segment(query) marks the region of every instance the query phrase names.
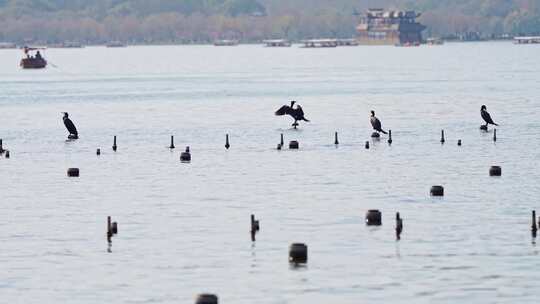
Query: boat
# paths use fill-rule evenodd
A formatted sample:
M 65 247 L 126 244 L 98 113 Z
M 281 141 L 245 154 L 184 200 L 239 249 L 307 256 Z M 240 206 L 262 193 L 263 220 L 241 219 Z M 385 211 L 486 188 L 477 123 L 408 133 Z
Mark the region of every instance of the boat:
M 418 42 L 408 42 L 404 43 L 400 43 L 394 45 L 397 47 L 416 47 L 420 46 L 420 43 Z
M 26 56 L 26 58 L 21 59 L 20 64 L 21 68 L 26 69 L 41 69 L 46 67 L 47 65 L 47 61 L 42 56 L 40 52 L 40 50 L 45 50 L 45 48 L 33 47 L 24 47 L 24 52 Z
M 111 41 L 105 45 L 107 46 L 105 47 L 112 48 L 117 48 L 126 47 L 127 45 L 119 41 Z
M 5 42 L 0 42 L 0 49 L 14 49 L 16 48 L 16 44 L 15 43 Z
M 302 48 L 334 48 L 338 46 L 337 40 L 333 39 L 313 39 L 311 40 L 304 40 L 302 41 L 303 45 Z
M 359 43 L 363 45 L 389 45 L 412 46 L 419 45 L 422 40 L 422 31 L 427 28 L 416 20 L 422 15 L 414 11 L 401 11 L 387 10 L 380 8 L 370 8 L 365 14 L 360 17 L 359 25 L 357 26 L 358 38 Z
M 49 45 L 49 47 L 54 48 L 84 48 L 84 47 L 81 43 L 74 41 L 64 41 L 66 42 L 55 44 Z
M 340 46 L 359 46 L 359 41 L 357 39 L 351 38 L 353 39 L 338 39 L 337 41 L 337 45 Z
M 266 47 L 291 47 L 292 45 L 293 44 L 289 41 L 284 39 L 276 39 L 272 40 L 264 40 L 263 43 L 264 43 Z
M 214 46 L 237 46 L 239 43 L 239 41 L 237 40 L 217 40 L 214 42 Z
M 435 37 L 431 37 L 426 39 L 426 44 L 429 45 L 443 45 L 444 43 L 444 42 L 441 38 Z
M 514 37 L 514 43 L 517 44 L 540 44 L 540 36 L 521 36 L 517 37 Z

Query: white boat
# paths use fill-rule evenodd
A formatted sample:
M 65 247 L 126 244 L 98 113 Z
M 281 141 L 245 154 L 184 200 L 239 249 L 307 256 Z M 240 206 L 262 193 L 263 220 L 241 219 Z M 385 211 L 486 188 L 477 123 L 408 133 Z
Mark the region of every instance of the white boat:
M 115 48 L 126 47 L 127 45 L 119 41 L 112 41 L 110 42 L 105 46 L 111 48 Z
M 0 42 L 0 49 L 12 49 L 16 48 L 16 44 L 15 43 L 5 42 Z
M 239 43 L 239 41 L 237 40 L 217 40 L 214 42 L 214 46 L 237 46 Z
M 289 41 L 284 39 L 276 39 L 272 40 L 264 40 L 263 43 L 264 43 L 266 47 L 291 47 L 292 45 L 293 44 Z
M 334 48 L 338 46 L 337 40 L 335 39 L 314 39 L 310 40 L 302 40 L 303 46 L 301 47 L 306 48 Z
M 540 36 L 522 36 L 518 37 L 514 37 L 514 43 L 517 44 L 540 44 Z

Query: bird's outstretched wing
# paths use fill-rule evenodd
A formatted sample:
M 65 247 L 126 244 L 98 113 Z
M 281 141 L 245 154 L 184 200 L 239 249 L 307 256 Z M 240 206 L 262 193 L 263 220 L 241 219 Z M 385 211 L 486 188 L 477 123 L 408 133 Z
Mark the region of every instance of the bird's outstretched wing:
M 282 107 L 278 109 L 275 113 L 276 116 L 288 115 L 292 115 L 293 114 L 293 110 L 290 106 L 286 105 L 283 105 Z
M 492 119 L 490 115 L 487 111 L 481 111 L 481 115 L 485 122 L 489 124 L 493 124 L 496 125 Z
M 72 121 L 69 119 L 64 119 L 64 123 L 66 127 L 70 134 L 74 134 L 77 135 L 78 133 L 76 128 Z

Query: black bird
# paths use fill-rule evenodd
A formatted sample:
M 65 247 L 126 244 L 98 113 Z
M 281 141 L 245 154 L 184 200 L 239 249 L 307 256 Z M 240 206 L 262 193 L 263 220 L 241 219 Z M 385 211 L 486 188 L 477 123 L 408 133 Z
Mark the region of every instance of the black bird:
M 491 124 L 498 126 L 498 124 L 493 121 L 490 115 L 487 111 L 487 109 L 485 105 L 482 105 L 481 108 L 481 116 L 486 123 L 486 125 L 481 127 L 483 128 L 481 129 L 487 130 L 488 125 Z
M 301 121 L 302 120 L 308 122 L 310 121 L 304 117 L 304 113 L 300 105 L 297 105 L 295 109 L 294 106 L 296 102 L 296 101 L 291 101 L 291 105 L 290 106 L 286 105 L 284 105 L 274 113 L 276 116 L 289 115 L 295 120 L 292 126 L 296 128 L 298 125 L 297 121 Z
M 68 116 L 69 115 L 67 112 L 63 112 L 64 116 L 63 117 L 63 121 L 65 126 L 70 134 L 68 135 L 68 139 L 78 139 L 78 132 L 75 126 Z
M 382 129 L 380 120 L 375 116 L 375 113 L 372 109 L 371 114 L 370 121 L 372 126 L 375 131 L 385 133 L 383 134 L 387 134 L 387 132 Z

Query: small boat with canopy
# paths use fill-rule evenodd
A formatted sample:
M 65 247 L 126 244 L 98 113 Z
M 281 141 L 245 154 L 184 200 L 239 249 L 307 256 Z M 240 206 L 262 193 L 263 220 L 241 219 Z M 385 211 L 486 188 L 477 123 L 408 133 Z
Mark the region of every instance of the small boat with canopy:
M 41 69 L 46 67 L 47 66 L 47 62 L 40 52 L 40 50 L 42 51 L 46 49 L 44 48 L 32 47 L 24 47 L 24 52 L 26 56 L 26 58 L 21 59 L 20 64 L 21 68 L 26 69 Z

